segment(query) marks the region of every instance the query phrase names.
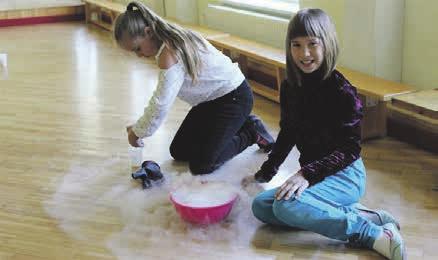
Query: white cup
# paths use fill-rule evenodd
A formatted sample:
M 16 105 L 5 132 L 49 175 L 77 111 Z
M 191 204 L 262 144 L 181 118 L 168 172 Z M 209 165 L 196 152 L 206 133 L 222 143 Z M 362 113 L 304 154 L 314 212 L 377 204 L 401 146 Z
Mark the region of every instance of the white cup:
M 130 146 L 129 151 L 130 165 L 133 172 L 140 168 L 143 161 L 143 147 L 134 147 Z

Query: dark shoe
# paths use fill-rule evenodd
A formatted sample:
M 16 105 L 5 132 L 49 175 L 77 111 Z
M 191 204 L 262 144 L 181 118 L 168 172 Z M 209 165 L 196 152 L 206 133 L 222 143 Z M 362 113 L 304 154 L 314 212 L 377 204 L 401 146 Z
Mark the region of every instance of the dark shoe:
M 162 174 L 159 166 L 156 162 L 152 161 L 144 161 L 141 168 L 132 174 L 132 178 L 135 179 L 139 179 L 142 181 L 143 189 L 151 188 L 152 184 L 152 183 L 157 184 L 159 184 L 163 182 L 164 178 L 163 174 Z
M 271 136 L 265 127 L 261 119 L 254 115 L 249 115 L 246 124 L 248 124 L 250 127 L 255 133 L 255 142 L 260 148 L 264 150 L 264 152 L 270 152 L 275 142 L 274 138 Z

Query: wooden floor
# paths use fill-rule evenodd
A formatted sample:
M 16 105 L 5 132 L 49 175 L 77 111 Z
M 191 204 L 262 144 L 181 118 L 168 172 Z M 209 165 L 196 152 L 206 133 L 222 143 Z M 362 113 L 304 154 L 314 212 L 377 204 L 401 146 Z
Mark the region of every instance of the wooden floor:
M 135 199 L 124 200 L 114 196 L 102 201 L 97 192 L 130 178 L 113 169 L 124 169 L 128 147 L 124 128 L 141 114 L 143 106 L 151 95 L 156 81 L 157 70 L 146 60 L 141 60 L 118 49 L 107 32 L 78 22 L 46 25 L 0 28 L 0 53 L 8 53 L 8 79 L 0 79 L 0 259 L 216 259 L 382 259 L 373 251 L 349 248 L 342 243 L 303 231 L 281 230 L 260 225 L 248 215 L 245 229 L 254 229 L 253 233 L 233 233 L 234 223 L 225 224 L 215 230 L 198 230 L 196 234 L 176 218 L 170 204 L 163 204 L 161 213 L 154 212 L 155 219 L 170 217 L 170 221 L 165 224 L 136 215 L 129 206 L 139 204 Z M 363 146 L 363 156 L 368 172 L 367 192 L 363 203 L 371 207 L 384 208 L 399 216 L 410 259 L 438 259 L 438 191 L 433 190 L 438 184 L 438 156 L 390 138 L 366 142 Z M 145 140 L 148 149 L 146 157 L 161 162 L 171 161 L 167 146 L 188 108 L 183 102 L 177 101 L 164 124 L 153 138 Z M 278 105 L 257 97 L 254 112 L 264 119 L 274 134 L 278 133 Z M 115 171 L 108 178 L 96 179 L 92 172 L 101 173 L 102 167 L 106 171 Z M 145 225 L 157 225 L 146 229 L 141 226 L 125 227 L 135 218 Z M 150 194 L 139 192 L 132 198 L 157 199 Z M 173 168 L 185 172 L 187 165 L 168 164 L 168 169 Z M 253 169 L 257 168 L 265 155 L 256 154 L 257 162 Z M 297 158 L 295 152 L 290 159 L 295 167 Z M 152 216 L 150 211 L 145 210 L 145 216 Z M 247 159 L 238 157 L 234 163 Z

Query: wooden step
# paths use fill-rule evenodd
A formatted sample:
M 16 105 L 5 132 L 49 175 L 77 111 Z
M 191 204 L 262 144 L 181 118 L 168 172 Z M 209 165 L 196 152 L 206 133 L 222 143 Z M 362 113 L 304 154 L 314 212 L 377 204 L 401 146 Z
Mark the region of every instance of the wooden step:
M 411 93 L 394 97 L 388 107 L 388 135 L 392 136 L 407 142 L 414 144 L 431 151 L 438 152 L 438 89 L 418 91 Z
M 392 105 L 401 108 L 405 109 L 424 116 L 428 118 L 438 119 L 438 89 L 432 89 L 430 90 L 426 90 L 414 92 L 409 94 L 396 97 L 392 98 Z

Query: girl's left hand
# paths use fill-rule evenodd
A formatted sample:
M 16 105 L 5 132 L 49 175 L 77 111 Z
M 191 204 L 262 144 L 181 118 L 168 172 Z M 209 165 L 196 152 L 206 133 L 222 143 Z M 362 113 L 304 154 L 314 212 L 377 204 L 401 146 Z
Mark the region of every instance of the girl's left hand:
M 128 137 L 128 141 L 131 146 L 136 147 L 143 147 L 142 142 L 137 141 L 140 139 L 135 135 L 135 134 L 133 130 L 132 131 L 132 126 L 128 126 L 127 129 Z
M 277 200 L 281 200 L 283 198 L 286 200 L 290 199 L 290 198 L 295 192 L 297 197 L 299 197 L 306 188 L 309 187 L 309 183 L 304 177 L 301 171 L 298 171 L 297 173 L 292 176 L 288 179 L 287 179 L 285 183 L 279 187 L 275 195 L 275 196 Z

